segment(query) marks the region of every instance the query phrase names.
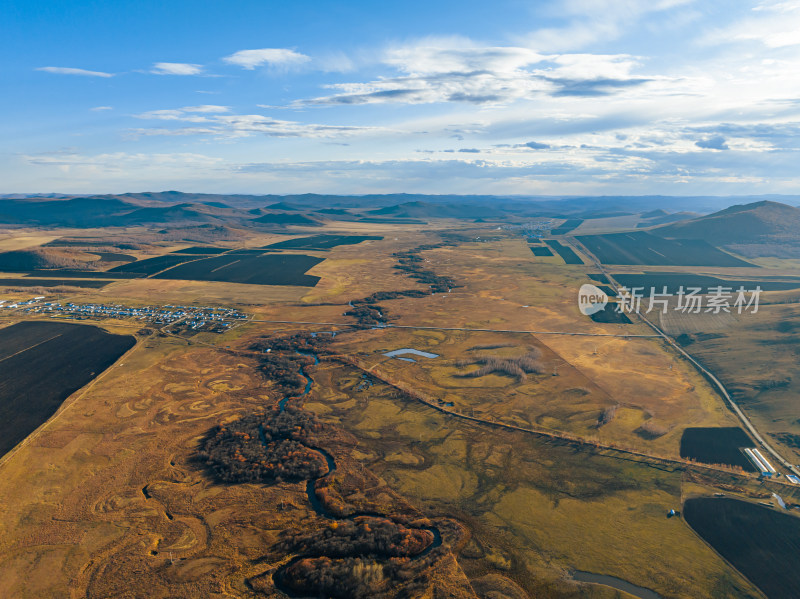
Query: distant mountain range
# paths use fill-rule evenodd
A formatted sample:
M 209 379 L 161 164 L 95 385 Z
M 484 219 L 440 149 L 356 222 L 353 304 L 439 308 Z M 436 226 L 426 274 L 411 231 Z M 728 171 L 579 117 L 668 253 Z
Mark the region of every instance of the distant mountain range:
M 705 239 L 715 245 L 724 246 L 746 255 L 793 255 L 800 251 L 800 209 L 787 204 L 800 203 L 800 196 L 779 196 L 784 203 L 774 202 L 775 196 L 743 197 L 674 197 L 668 196 L 534 197 L 524 198 L 507 196 L 392 194 L 345 196 L 313 194 L 287 195 L 221 195 L 167 191 L 81 197 L 59 197 L 55 194 L 33 197 L 0 197 L 0 225 L 86 227 L 127 226 L 259 228 L 269 230 L 279 230 L 294 226 L 317 226 L 336 221 L 360 221 L 366 223 L 398 222 L 419 223 L 434 219 L 457 219 L 475 222 L 521 223 L 537 217 L 575 220 L 630 215 L 640 215 L 640 227 L 655 227 L 651 232 L 666 237 Z

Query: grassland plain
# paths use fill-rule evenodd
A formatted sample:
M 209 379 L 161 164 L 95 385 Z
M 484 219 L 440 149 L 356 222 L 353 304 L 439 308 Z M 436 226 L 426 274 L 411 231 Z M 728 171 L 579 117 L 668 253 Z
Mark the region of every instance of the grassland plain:
M 145 305 L 158 304 L 233 305 L 237 304 L 250 310 L 265 303 L 272 303 L 281 305 L 285 302 L 297 302 L 308 292 L 308 288 L 295 286 L 264 286 L 218 282 L 153 279 L 135 279 L 116 282 L 101 290 L 92 290 L 78 296 L 71 296 L 69 300 L 92 301 L 109 301 L 138 302 Z
M 4 230 L 0 229 L 0 251 L 12 251 L 25 249 L 42 245 L 57 239 L 61 235 L 35 230 L 30 230 L 26 229 Z
M 585 438 L 677 458 L 683 429 L 693 424 L 712 426 L 724 423 L 735 426 L 736 422 L 702 379 L 685 363 L 671 357 L 654 341 L 611 338 L 540 337 L 516 334 L 388 329 L 354 334 L 335 345 L 396 381 L 405 382 L 429 396 L 452 404 L 456 411 L 518 426 L 563 431 Z M 517 376 L 498 373 L 472 378 L 464 377 L 472 368 L 457 366 L 460 361 L 486 355 L 501 359 L 514 359 L 532 350 L 541 352 L 539 374 L 530 374 L 521 382 Z M 399 348 L 412 348 L 439 354 L 435 359 L 420 358 L 414 363 L 384 357 L 384 352 Z M 629 380 L 630 375 L 636 378 L 635 384 Z
M 205 480 L 190 463 L 196 439 L 213 425 L 265 400 L 267 392 L 251 364 L 209 349 L 187 350 L 184 341 L 152 338 L 142 341 L 143 347 L 96 384 L 87 398 L 73 404 L 0 467 L 3 479 L 0 529 L 0 595 L 7 597 L 77 596 L 81 597 L 136 596 L 177 596 L 205 596 L 224 595 L 232 584 L 231 572 L 254 567 L 248 562 L 263 554 L 263 548 L 275 542 L 279 530 L 288 526 L 285 520 L 307 518 L 300 485 L 279 490 L 264 490 L 255 486 L 217 487 Z M 284 515 L 264 513 L 264 506 L 277 506 L 282 499 L 289 507 Z M 122 588 L 112 589 L 102 585 L 113 582 L 115 570 Z M 178 560 L 176 568 L 166 568 L 171 555 Z M 232 595 L 246 593 L 240 587 Z
M 347 349 L 369 357 L 403 381 L 417 380 L 437 397 L 458 403 L 463 410 L 487 411 L 515 422 L 532 421 L 541 426 L 581 432 L 591 437 L 677 456 L 681 434 L 685 426 L 736 425 L 735 419 L 694 368 L 668 351 L 659 340 L 579 337 L 552 335 L 532 337 L 516 334 L 391 330 L 365 333 Z M 416 299 L 398 299 L 385 302 L 394 323 L 439 327 L 458 327 L 630 334 L 652 332 L 639 325 L 597 324 L 578 312 L 575 295 L 581 283 L 586 282 L 585 268 L 560 264 L 559 258 L 532 260 L 525 244 L 512 238 L 494 242 L 474 243 L 422 252 L 435 271 L 455 277 L 463 287 L 449 293 Z M 521 387 L 513 377 L 491 375 L 477 379 L 460 378 L 455 362 L 470 356 L 470 346 L 495 343 L 545 348 L 551 357 L 544 360 L 548 372 L 559 367 L 562 377 L 534 376 Z M 444 357 L 412 364 L 382 357 L 383 351 L 407 347 L 432 351 Z M 311 320 L 318 307 L 289 306 L 279 312 L 291 315 L 282 319 Z M 653 440 L 635 432 L 647 421 L 664 428 L 666 434 Z M 609 403 L 620 405 L 613 419 L 601 428 L 591 428 Z M 325 307 L 326 322 L 345 322 L 339 306 Z M 558 392 L 570 388 L 574 390 L 564 397 Z M 509 347 L 499 353 L 519 351 Z M 280 320 L 277 308 L 271 314 Z M 596 390 L 585 394 L 587 386 Z
M 681 473 L 622 461 L 519 433 L 486 428 L 449 417 L 420 404 L 395 397 L 390 388 L 376 382 L 367 390 L 359 390 L 363 378 L 346 367 L 325 363 L 317 370 L 316 379 L 323 392 L 306 406 L 360 438 L 359 449 L 362 462 L 427 511 L 449 515 L 469 524 L 473 537 L 457 559 L 470 578 L 494 574 L 509 576 L 532 596 L 562 597 L 595 596 L 596 588 L 578 590 L 568 581 L 567 570 L 578 569 L 613 575 L 659 592 L 665 597 L 757 597 L 759 593 L 719 558 L 679 519 L 666 519 L 666 511 L 681 502 Z
M 320 526 L 307 507 L 302 484 L 273 488 L 213 485 L 194 469 L 190 460 L 197 440 L 211 426 L 265 401 L 268 392 L 249 361 L 205 348 L 187 349 L 185 340 L 150 338 L 124 365 L 109 372 L 80 404 L 74 405 L 0 470 L 7 483 L 0 491 L 0 595 L 23 596 L 26 580 L 36 580 L 28 596 L 112 596 L 118 590 L 102 584 L 117 577 L 155 595 L 246 595 L 243 579 L 264 572 L 257 562 L 288 526 Z M 427 513 L 455 516 L 472 530 L 473 539 L 462 551 L 458 562 L 473 582 L 502 574 L 527 589 L 565 597 L 615 597 L 609 589 L 578 587 L 565 579 L 569 568 L 608 574 L 660 591 L 666 597 L 696 597 L 690 590 L 721 597 L 757 596 L 755 591 L 678 520 L 664 518 L 666 510 L 681 505 L 681 474 L 541 440 L 525 434 L 462 423 L 422 405 L 400 400 L 380 383 L 361 393 L 354 390 L 365 379 L 353 368 L 323 364 L 314 375 L 317 384 L 307 406 L 358 437 L 357 458 Z M 423 385 L 467 409 L 494 411 L 513 422 L 534 421 L 658 453 L 677 455 L 681 427 L 736 424 L 706 383 L 658 342 L 644 339 L 385 330 L 350 333 L 335 343 L 388 369 L 405 382 Z M 641 325 L 598 324 L 578 313 L 575 296 L 589 267 L 532 256 L 525 241 L 488 228 L 466 232 L 462 244 L 421 252 L 426 267 L 457 280 L 464 287 L 430 296 L 385 301 L 389 316 L 396 324 L 620 334 L 651 333 Z M 281 296 L 286 289 L 177 281 L 132 280 L 77 294 L 76 298 L 136 298 L 145 302 L 237 303 L 263 319 L 352 323 L 343 313 L 349 301 L 379 291 L 425 288 L 395 270 L 393 253 L 441 239 L 428 231 L 394 231 L 367 247 L 334 247 L 311 273 L 322 278 L 315 288 Z M 514 344 L 494 350 L 503 359 L 535 347 L 554 365 L 560 358 L 559 377 L 530 374 L 522 386 L 508 376 L 458 377 L 468 368 L 455 364 L 476 345 Z M 434 351 L 443 357 L 412 364 L 384 358 L 381 352 L 405 347 Z M 286 325 L 251 323 L 217 342 L 245 346 L 247 335 Z M 647 440 L 635 432 L 648 419 L 668 429 L 662 437 Z M 592 434 L 590 421 L 616 402 L 620 404 L 612 420 Z
M 257 372 L 255 362 L 209 348 L 188 349 L 179 339 L 151 337 L 142 342 L 143 350 L 129 356 L 123 367 L 113 370 L 82 402 L 75 402 L 0 467 L 5 484 L 0 492 L 0 595 L 19 597 L 168 597 L 256 596 L 276 596 L 270 574 L 287 559 L 277 548 L 286 531 L 304 535 L 327 525 L 310 507 L 303 483 L 219 485 L 208 479 L 195 460 L 198 440 L 215 424 L 226 422 L 278 400 Z M 446 547 L 429 573 L 429 583 L 448 592 L 447 596 L 476 599 L 461 569 Z M 336 492 L 344 493 L 338 482 L 358 474 L 360 466 L 347 457 L 356 443 L 343 432 L 326 440 L 326 446 L 338 462 Z M 404 501 L 381 482 L 372 491 L 377 502 Z M 448 544 L 464 534 L 454 522 L 446 536 Z M 361 486 L 351 499 L 365 502 Z M 241 341 L 241 347 L 249 347 L 251 339 Z M 490 592 L 498 585 L 486 583 Z

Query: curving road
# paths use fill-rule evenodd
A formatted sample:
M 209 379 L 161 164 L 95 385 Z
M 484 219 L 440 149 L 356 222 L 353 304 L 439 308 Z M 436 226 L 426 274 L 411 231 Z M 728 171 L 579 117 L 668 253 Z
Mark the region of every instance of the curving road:
M 383 324 L 372 328 L 390 328 L 453 331 L 482 332 L 516 333 L 525 334 L 601 337 L 636 338 L 657 338 L 661 335 L 596 333 L 567 331 L 547 331 L 504 329 L 476 328 L 454 327 L 440 327 L 432 326 Z M 284 324 L 323 325 L 330 326 L 357 327 L 358 325 L 351 323 L 323 322 L 307 321 L 294 321 L 251 319 L 247 321 L 249 322 Z

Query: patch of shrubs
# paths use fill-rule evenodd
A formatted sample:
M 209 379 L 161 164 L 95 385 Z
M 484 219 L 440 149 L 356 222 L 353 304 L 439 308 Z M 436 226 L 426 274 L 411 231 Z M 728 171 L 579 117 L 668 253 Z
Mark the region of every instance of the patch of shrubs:
M 330 336 L 314 335 L 308 332 L 299 332 L 295 334 L 277 337 L 267 337 L 260 340 L 253 344 L 250 348 L 259 351 L 264 351 L 268 349 L 274 351 L 299 352 L 313 352 L 317 353 L 323 351 L 330 340 Z
M 343 599 L 392 598 L 401 599 L 424 596 L 430 583 L 430 576 L 427 570 L 433 563 L 426 558 L 412 561 L 407 558 L 393 558 L 383 563 L 359 557 L 338 558 L 322 557 L 305 557 L 291 563 L 280 571 L 276 579 L 280 587 L 302 595 Z
M 395 253 L 398 263 L 394 268 L 405 272 L 407 275 L 421 283 L 429 285 L 432 293 L 448 292 L 450 289 L 458 287 L 454 281 L 447 277 L 437 275 L 433 272 L 424 268 L 424 259 L 418 254 L 422 251 L 443 247 L 455 244 L 449 243 L 442 243 L 438 244 L 428 244 L 419 246 L 411 250 Z
M 478 378 L 492 373 L 516 377 L 520 382 L 524 381 L 529 373 L 541 374 L 546 368 L 540 363 L 541 353 L 535 349 L 525 355 L 515 358 L 502 358 L 494 356 L 482 356 L 457 362 L 457 366 L 462 367 L 473 365 L 480 365 L 481 367 L 473 371 L 459 375 L 466 378 Z
M 322 426 L 313 414 L 287 406 L 283 412 L 274 411 L 252 414 L 231 423 L 215 427 L 205 439 L 199 452 L 199 458 L 211 475 L 219 481 L 227 483 L 267 483 L 306 480 L 324 475 L 329 470 L 322 454 L 306 445 L 314 444 Z
M 288 356 L 284 354 L 274 353 L 265 353 L 259 359 L 259 368 L 263 375 L 277 386 L 288 393 L 299 393 L 304 387 L 307 380 L 300 372 L 301 367 L 311 363 L 312 359 L 297 355 Z
M 358 325 L 364 328 L 368 328 L 385 324 L 388 312 L 386 308 L 381 306 L 378 302 L 396 299 L 403 297 L 416 298 L 424 297 L 436 293 L 447 292 L 451 289 L 458 287 L 454 281 L 447 277 L 440 276 L 422 266 L 425 262 L 418 252 L 456 244 L 451 242 L 444 242 L 437 244 L 426 244 L 410 250 L 394 253 L 398 263 L 393 268 L 403 271 L 412 278 L 429 286 L 429 290 L 408 290 L 376 292 L 367 297 L 350 301 L 352 308 L 343 314 L 356 318 Z
M 321 531 L 299 534 L 285 540 L 281 544 L 285 550 L 314 555 L 324 555 L 330 557 L 347 557 L 360 556 L 383 557 L 408 557 L 420 554 L 434 541 L 433 534 L 427 529 L 411 528 L 384 517 L 368 516 L 359 516 L 351 520 L 334 521 Z
M 429 295 L 426 291 L 420 290 L 403 290 L 401 291 L 383 291 L 374 293 L 369 296 L 358 300 L 354 300 L 350 303 L 354 305 L 363 304 L 374 304 L 383 301 L 397 299 L 403 297 L 419 298 Z
M 313 364 L 313 358 L 296 352 L 303 352 L 324 353 L 325 347 L 330 340 L 330 336 L 313 336 L 309 333 L 303 332 L 288 336 L 262 339 L 252 345 L 251 349 L 263 353 L 259 358 L 259 368 L 263 375 L 286 393 L 300 393 L 308 380 L 301 372 L 301 368 Z
M 356 306 L 344 313 L 345 316 L 350 316 L 356 318 L 357 322 L 360 327 L 368 328 L 384 324 L 386 309 L 376 304 L 365 304 Z
M 277 581 L 280 586 L 304 595 L 345 599 L 364 599 L 377 596 L 387 583 L 383 564 L 357 558 L 335 559 L 324 557 L 309 557 L 298 560 L 281 571 Z

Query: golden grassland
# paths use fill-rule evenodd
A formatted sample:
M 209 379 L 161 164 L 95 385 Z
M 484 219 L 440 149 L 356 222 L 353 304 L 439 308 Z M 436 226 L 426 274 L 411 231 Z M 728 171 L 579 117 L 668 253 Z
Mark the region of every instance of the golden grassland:
M 117 282 L 103 288 L 80 294 L 80 301 L 92 301 L 107 302 L 111 299 L 123 301 L 133 301 L 148 304 L 213 305 L 259 305 L 266 302 L 289 302 L 298 301 L 309 289 L 293 286 L 276 286 L 252 285 L 218 282 L 187 281 L 163 279 L 132 279 Z
M 562 335 L 527 335 L 514 333 L 388 329 L 353 335 L 341 351 L 357 355 L 398 380 L 412 383 L 434 397 L 451 402 L 466 413 L 484 414 L 512 424 L 541 426 L 676 457 L 681 433 L 686 426 L 735 425 L 736 420 L 699 374 L 660 340 Z M 595 323 L 578 312 L 575 296 L 581 283 L 586 282 L 586 267 L 559 264 L 560 258 L 533 258 L 523 242 L 510 238 L 494 242 L 472 243 L 422 252 L 435 272 L 450 275 L 465 287 L 419 299 L 404 298 L 382 302 L 395 324 L 438 327 L 490 328 L 501 330 L 559 331 L 604 334 L 653 334 L 642 324 L 621 325 Z M 473 355 L 503 355 L 503 351 L 525 353 L 525 348 L 539 349 L 546 373 L 530 376 L 522 385 L 513 377 L 492 375 L 471 379 L 458 376 L 464 372 L 456 363 Z M 286 320 L 344 322 L 342 306 L 297 306 L 275 307 L 261 316 Z M 399 348 L 412 348 L 442 355 L 432 361 L 421 357 L 415 364 L 384 357 L 382 353 Z M 646 420 L 667 431 L 657 439 L 644 438 L 637 430 Z M 600 429 L 595 426 L 601 411 L 612 405 L 619 405 L 615 418 Z M 468 351 L 472 346 L 510 344 L 511 350 Z M 388 288 L 379 271 L 371 281 Z
M 182 342 L 152 338 L 140 341 L 140 346 L 92 386 L 91 394 L 61 411 L 0 467 L 4 482 L 0 490 L 0 595 L 7 597 L 52 597 L 165 596 L 176 590 L 180 596 L 227 596 L 244 594 L 243 577 L 258 570 L 252 564 L 289 524 L 288 519 L 309 518 L 300 484 L 268 489 L 247 485 L 224 487 L 211 484 L 191 462 L 198 438 L 213 425 L 266 400 L 266 391 L 249 362 L 208 349 L 186 349 Z M 284 514 L 274 512 L 281 499 L 292 508 Z M 177 561 L 177 567 L 167 567 L 171 557 Z
M 197 596 L 224 597 L 253 595 L 243 581 L 266 570 L 260 561 L 286 528 L 321 525 L 308 506 L 303 485 L 214 485 L 192 462 L 199 438 L 211 427 L 273 399 L 250 358 L 236 357 L 200 344 L 245 348 L 257 335 L 298 326 L 252 322 L 221 335 L 200 334 L 190 340 L 150 336 L 64 407 L 25 444 L 0 463 L 0 596 L 19 597 Z M 401 396 L 379 381 L 361 391 L 362 373 L 350 366 L 324 362 L 312 370 L 316 384 L 306 406 L 358 439 L 352 456 L 427 515 L 455 518 L 467 526 L 472 536 L 449 567 L 454 580 L 468 577 L 473 588 L 515 596 L 612 598 L 620 595 L 602 586 L 570 583 L 567 571 L 577 569 L 616 576 L 670 597 L 758 597 L 759 593 L 702 542 L 681 520 L 664 517 L 688 494 L 722 489 L 757 498 L 771 488 L 724 473 L 705 479 L 665 466 L 624 459 L 593 448 L 463 421 Z M 355 331 L 343 325 L 331 347 L 405 385 L 452 404 L 455 410 L 504 423 L 550 429 L 671 458 L 677 456 L 680 434 L 686 426 L 731 426 L 737 423 L 705 380 L 661 341 L 620 337 L 583 337 L 523 333 L 397 329 Z M 454 279 L 463 287 L 419 299 L 404 298 L 382 302 L 394 324 L 624 335 L 653 333 L 643 325 L 598 324 L 578 313 L 575 297 L 591 266 L 566 266 L 559 257 L 534 258 L 523 239 L 487 229 L 468 232 L 487 239 L 424 251 L 425 267 Z M 221 304 L 244 309 L 259 319 L 348 323 L 347 302 L 380 291 L 425 288 L 394 269 L 394 253 L 440 239 L 424 227 L 374 226 L 360 230 L 385 234 L 385 240 L 335 248 L 309 273 L 323 278 L 314 289 L 144 279 L 74 293 L 67 301 Z M 742 366 L 746 350 L 704 344 L 733 342 L 732 338 L 704 341 L 690 347 L 727 358 L 711 366 L 754 381 L 767 366 L 789 373 L 796 358 L 782 345 L 768 346 L 757 336 L 782 319 L 797 318 L 793 307 L 783 307 L 739 334 L 762 352 L 752 366 Z M 522 381 L 504 374 L 465 378 L 458 361 L 483 354 L 514 358 L 536 349 L 545 368 Z M 382 355 L 400 347 L 439 353 L 439 358 L 405 362 Z M 645 438 L 637 432 L 647 420 L 666 429 L 658 439 Z M 598 416 L 617 404 L 613 420 L 598 429 Z M 109 330 L 130 331 L 131 323 L 104 321 Z M 788 420 L 792 408 L 787 398 L 780 414 Z M 264 238 L 253 237 L 247 244 L 264 245 Z
M 500 420 L 519 425 L 529 424 L 675 456 L 683 427 L 735 424 L 735 420 L 696 371 L 659 341 L 645 339 L 555 335 L 522 336 L 515 334 L 436 331 L 389 330 L 364 333 L 347 351 L 378 355 L 396 347 L 428 348 L 443 355 L 439 360 L 410 363 L 385 359 L 381 360 L 392 376 L 419 382 L 422 389 L 471 413 L 487 413 Z M 575 298 L 576 289 L 586 280 L 587 266 L 566 266 L 559 257 L 533 257 L 523 240 L 489 230 L 470 233 L 492 241 L 470 242 L 423 252 L 426 267 L 456 279 L 463 287 L 423 298 L 404 298 L 382 302 L 396 325 L 574 332 L 617 335 L 653 333 L 643 325 L 598 324 L 578 313 Z M 353 319 L 343 316 L 348 301 L 378 291 L 424 287 L 395 270 L 393 253 L 436 241 L 430 233 L 398 231 L 381 240 L 320 253 L 327 258 L 309 272 L 323 278 L 315 288 L 259 286 L 220 283 L 144 279 L 118 282 L 98 290 L 85 290 L 64 298 L 73 301 L 121 301 L 146 304 L 171 303 L 235 305 L 251 311 L 256 319 L 351 323 Z M 513 377 L 492 375 L 468 380 L 454 363 L 469 356 L 468 347 L 498 341 L 537 349 L 544 354 L 543 364 L 559 376 L 532 375 L 521 386 Z M 645 421 L 665 432 L 655 440 L 638 434 Z M 616 404 L 615 418 L 599 429 L 596 425 L 601 411 Z
M 680 519 L 666 519 L 667 510 L 681 506 L 681 472 L 608 457 L 522 433 L 492 429 L 450 417 L 412 401 L 392 397 L 391 389 L 377 383 L 367 390 L 358 390 L 361 379 L 345 366 L 322 364 L 314 374 L 321 390 L 319 399 L 307 405 L 319 415 L 353 432 L 360 440 L 358 448 L 366 465 L 427 511 L 452 516 L 468 524 L 474 537 L 458 561 L 470 577 L 499 572 L 512 578 L 534 596 L 569 596 L 568 570 L 577 569 L 610 574 L 671 597 L 717 596 L 722 597 L 758 596 L 757 592 L 702 543 Z

